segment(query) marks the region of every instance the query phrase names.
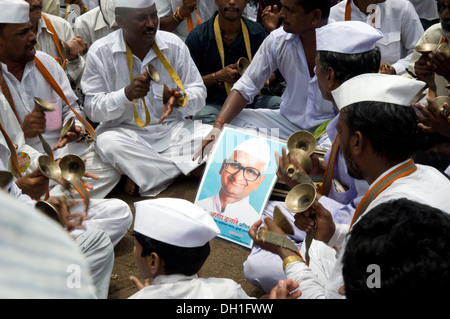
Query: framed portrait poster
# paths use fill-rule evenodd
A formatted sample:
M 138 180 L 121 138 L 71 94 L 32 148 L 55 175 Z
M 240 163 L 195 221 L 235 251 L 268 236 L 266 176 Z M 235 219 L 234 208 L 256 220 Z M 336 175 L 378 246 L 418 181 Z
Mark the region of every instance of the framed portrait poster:
M 271 194 L 277 180 L 277 164 L 275 156 L 275 151 L 281 154 L 282 147 L 286 147 L 286 142 L 277 138 L 248 131 L 229 125 L 225 125 L 217 139 L 208 158 L 203 176 L 194 203 L 203 208 L 213 217 L 220 230 L 219 237 L 249 248 L 254 244 L 247 232 L 253 223 L 259 219 Z

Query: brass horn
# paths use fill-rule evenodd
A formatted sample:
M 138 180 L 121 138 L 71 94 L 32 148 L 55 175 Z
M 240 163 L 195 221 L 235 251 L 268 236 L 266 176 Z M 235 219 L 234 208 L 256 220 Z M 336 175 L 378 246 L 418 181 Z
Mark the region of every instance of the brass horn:
M 289 136 L 287 141 L 288 155 L 290 159 L 294 158 L 298 160 L 298 161 L 306 172 L 309 173 L 312 168 L 312 162 L 310 156 L 314 151 L 316 147 L 316 141 L 313 135 L 307 131 L 297 131 Z M 296 165 L 290 164 L 286 170 L 287 175 L 293 179 L 298 181 L 303 182 L 301 175 L 302 175 L 295 166 Z
M 154 66 L 150 63 L 149 62 L 146 66 L 146 70 L 148 75 L 149 75 L 150 79 L 156 83 L 159 83 L 160 81 L 160 76 L 158 72 Z
M 13 179 L 13 175 L 11 172 L 7 171 L 0 171 L 0 188 L 5 188 Z
M 43 112 L 50 112 L 55 110 L 55 108 L 49 103 L 37 97 L 34 97 L 33 99 L 39 110 Z M 53 153 L 51 148 L 42 135 L 43 134 L 38 134 L 39 138 L 47 155 L 53 157 Z
M 243 75 L 250 64 L 249 60 L 247 58 L 243 57 L 241 57 L 237 62 L 237 69 L 239 73 L 241 76 Z
M 69 154 L 61 158 L 59 165 L 61 170 L 61 176 L 66 180 L 72 183 L 77 183 L 81 181 L 81 179 L 85 173 L 85 165 L 83 160 L 78 156 L 73 154 Z
M 315 200 L 316 196 L 316 190 L 315 186 L 311 183 L 304 183 L 296 186 L 290 191 L 286 197 L 285 202 L 286 206 L 288 210 L 294 213 L 299 213 L 304 211 L 308 209 L 312 205 Z
M 288 221 L 284 214 L 278 206 L 275 206 L 273 218 L 273 220 L 277 226 L 278 225 L 286 234 L 293 235 L 294 235 L 294 231 L 292 226 L 291 225 Z

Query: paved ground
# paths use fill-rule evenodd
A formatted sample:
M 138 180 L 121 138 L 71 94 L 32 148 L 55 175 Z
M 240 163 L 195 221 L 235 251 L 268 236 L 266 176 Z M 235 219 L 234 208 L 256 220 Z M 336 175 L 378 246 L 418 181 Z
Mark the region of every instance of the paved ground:
M 245 279 L 243 275 L 243 263 L 246 259 L 250 251 L 249 249 L 222 239 L 218 238 L 211 241 L 211 254 L 207 260 L 202 270 L 202 277 L 214 277 L 231 278 L 241 285 L 246 292 L 251 296 L 258 297 L 264 293 L 261 290 L 256 288 Z M 126 299 L 137 291 L 133 283 L 128 280 L 130 275 L 139 276 L 136 269 L 133 254 L 133 238 L 128 232 L 115 248 L 115 264 L 111 279 L 109 295 L 109 299 Z M 156 198 L 169 197 L 182 198 L 194 202 L 199 183 L 199 179 L 188 179 L 184 177 L 178 180 Z M 121 182 L 111 193 L 108 197 L 115 197 L 127 201 L 134 215 L 134 202 L 145 199 L 138 196 L 134 197 L 128 196 L 122 191 L 123 187 Z M 132 224 L 130 230 L 134 229 Z

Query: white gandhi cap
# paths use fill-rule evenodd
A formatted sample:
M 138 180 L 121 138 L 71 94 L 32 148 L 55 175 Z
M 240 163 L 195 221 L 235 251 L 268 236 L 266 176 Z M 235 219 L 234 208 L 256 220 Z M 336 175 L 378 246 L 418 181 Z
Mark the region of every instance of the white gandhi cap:
M 0 23 L 15 24 L 27 23 L 29 20 L 29 5 L 26 1 L 22 0 L 0 0 Z
M 251 156 L 259 159 L 265 163 L 264 170 L 266 170 L 268 166 L 270 161 L 271 153 L 270 147 L 267 141 L 263 138 L 258 137 L 256 138 L 251 138 L 243 142 L 235 147 L 231 153 L 231 154 L 235 151 L 241 151 L 245 152 Z
M 142 8 L 146 8 L 151 6 L 156 2 L 153 0 L 114 0 L 115 7 L 117 8 L 121 7 L 126 8 L 135 8 L 137 9 Z
M 338 22 L 330 23 L 320 28 L 316 29 L 316 51 L 329 51 L 346 54 L 358 54 L 373 50 L 375 48 L 377 41 L 384 37 L 383 36 L 382 32 L 364 22 L 358 21 L 340 21 Z
M 169 244 L 180 247 L 190 248 L 203 246 L 212 239 L 218 235 L 220 231 L 213 219 L 204 209 L 184 199 L 170 198 L 159 198 L 135 202 L 135 217 L 134 230 L 139 233 L 156 240 Z
M 377 73 L 369 73 L 356 76 L 346 81 L 336 89 L 332 91 L 332 95 L 339 110 L 354 103 L 366 101 L 375 101 L 396 104 L 405 106 L 409 106 L 417 102 L 419 96 L 425 88 L 426 83 L 421 81 L 415 80 L 400 76 Z

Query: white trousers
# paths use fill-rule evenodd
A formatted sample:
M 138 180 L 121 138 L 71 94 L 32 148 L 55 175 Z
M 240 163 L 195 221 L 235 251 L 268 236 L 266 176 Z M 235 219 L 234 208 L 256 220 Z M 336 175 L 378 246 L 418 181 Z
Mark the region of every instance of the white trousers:
M 83 221 L 82 228 L 73 230 L 71 234 L 77 234 L 86 230 L 92 230 L 99 229 L 105 232 L 109 237 L 114 247 L 118 243 L 127 232 L 132 222 L 133 217 L 129 205 L 125 202 L 119 199 L 91 199 L 89 204 L 88 215 L 89 219 Z M 84 204 L 80 204 L 70 209 L 72 213 L 84 211 Z
M 74 236 L 75 240 L 88 263 L 91 277 L 96 289 L 95 293 L 97 298 L 102 299 L 107 299 L 108 297 L 111 274 L 114 266 L 114 247 L 106 233 L 99 229 L 91 229 L 79 233 Z
M 208 134 L 212 127 L 198 121 L 184 120 L 171 127 L 164 140 L 152 140 L 152 135 L 142 129 L 131 127 L 108 128 L 100 133 L 97 140 L 97 150 L 99 155 L 103 160 L 108 162 L 121 173 L 127 176 L 139 186 L 139 192 L 141 196 L 156 196 L 173 182 L 175 178 L 182 174 L 186 175 L 200 165 L 197 161 L 192 160 L 195 150 L 201 143 L 203 137 Z

